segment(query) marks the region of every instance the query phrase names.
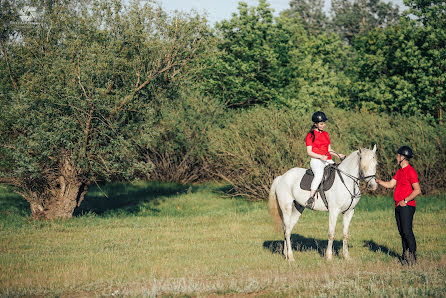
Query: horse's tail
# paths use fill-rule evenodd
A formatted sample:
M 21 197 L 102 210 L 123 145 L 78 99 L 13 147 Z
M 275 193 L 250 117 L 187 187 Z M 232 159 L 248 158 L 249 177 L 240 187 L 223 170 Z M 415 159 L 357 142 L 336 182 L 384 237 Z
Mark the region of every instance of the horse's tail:
M 269 194 L 269 203 L 268 201 L 270 215 L 272 216 L 275 224 L 276 229 L 279 231 L 282 229 L 283 225 L 283 218 L 281 210 L 279 205 L 278 202 L 276 194 L 276 187 L 281 177 L 282 176 L 279 176 L 274 179 Z

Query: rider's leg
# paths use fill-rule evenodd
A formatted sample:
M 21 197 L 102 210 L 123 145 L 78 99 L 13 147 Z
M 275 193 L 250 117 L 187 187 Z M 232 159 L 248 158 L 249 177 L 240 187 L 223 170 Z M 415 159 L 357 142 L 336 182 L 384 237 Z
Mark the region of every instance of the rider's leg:
M 310 191 L 310 196 L 308 200 L 307 199 L 306 207 L 312 209 L 314 204 L 314 196 L 317 189 L 322 180 L 325 166 L 325 163 L 321 160 L 313 158 L 312 158 L 310 162 L 310 165 L 314 175 L 314 177 L 311 184 Z

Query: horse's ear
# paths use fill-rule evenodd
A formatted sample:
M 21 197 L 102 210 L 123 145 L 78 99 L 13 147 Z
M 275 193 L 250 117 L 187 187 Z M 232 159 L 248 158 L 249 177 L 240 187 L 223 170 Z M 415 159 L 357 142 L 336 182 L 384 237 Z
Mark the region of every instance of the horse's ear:
M 376 147 L 376 143 L 373 148 L 373 152 L 376 153 L 377 145 Z
M 361 151 L 361 147 L 358 147 L 359 154 L 363 153 Z

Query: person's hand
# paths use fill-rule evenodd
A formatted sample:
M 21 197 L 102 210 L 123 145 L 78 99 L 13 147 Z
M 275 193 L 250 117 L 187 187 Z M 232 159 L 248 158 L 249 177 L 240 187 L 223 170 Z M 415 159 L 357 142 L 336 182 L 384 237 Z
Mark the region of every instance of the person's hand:
M 403 207 L 407 206 L 407 205 L 404 200 L 400 200 L 402 201 L 399 201 L 397 205 Z
M 375 181 L 378 182 L 376 183 L 380 185 L 381 183 L 382 182 L 383 182 L 381 179 L 375 178 Z
M 326 155 L 322 155 L 320 159 L 323 161 L 327 161 L 328 157 Z
M 341 159 L 344 159 L 345 157 L 345 155 L 343 154 L 338 154 Z

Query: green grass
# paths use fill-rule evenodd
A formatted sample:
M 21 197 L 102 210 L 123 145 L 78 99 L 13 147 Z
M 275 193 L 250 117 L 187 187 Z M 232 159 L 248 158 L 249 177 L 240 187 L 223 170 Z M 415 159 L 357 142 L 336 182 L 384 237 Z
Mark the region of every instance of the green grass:
M 352 261 L 344 261 L 340 256 L 342 233 L 342 217 L 339 217 L 334 246 L 336 255 L 332 262 L 324 261 L 323 252 L 327 245 L 328 213 L 305 211 L 293 232 L 295 263 L 289 263 L 279 254 L 282 244 L 281 235 L 274 231 L 265 203 L 250 203 L 240 198 L 221 197 L 226 187 L 214 184 L 184 186 L 172 184 L 152 184 L 139 182 L 134 184 L 111 184 L 92 189 L 72 219 L 65 221 L 41 222 L 30 220 L 26 202 L 3 186 L 0 190 L 0 295 L 57 296 L 104 296 L 208 295 L 212 294 L 227 295 L 252 294 L 263 296 L 443 296 L 446 291 L 446 268 L 445 195 L 418 198 L 414 224 L 414 231 L 417 239 L 419 264 L 410 268 L 401 266 L 396 258 L 402 249 L 393 214 L 393 200 L 388 197 L 363 197 L 356 210 L 350 230 L 349 248 Z

